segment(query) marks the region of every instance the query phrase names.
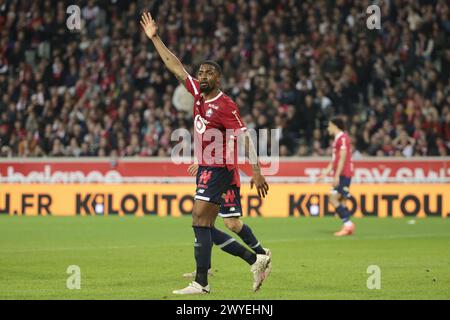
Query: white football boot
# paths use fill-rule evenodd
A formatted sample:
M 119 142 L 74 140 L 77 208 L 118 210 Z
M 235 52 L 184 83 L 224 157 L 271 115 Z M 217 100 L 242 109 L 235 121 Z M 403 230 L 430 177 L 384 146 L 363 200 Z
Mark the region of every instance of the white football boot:
M 194 282 L 191 283 L 186 287 L 182 289 L 173 291 L 173 294 L 185 295 L 202 294 L 206 294 L 210 293 L 210 286 L 208 285 L 204 287 L 202 286 L 198 283 L 194 281 Z
M 266 271 L 266 277 L 269 275 L 272 269 L 272 261 L 270 261 L 268 267 Z M 272 258 L 272 254 L 270 249 L 266 248 L 263 248 L 263 249 L 266 253 L 266 254 L 270 259 Z
M 250 270 L 253 274 L 254 281 L 253 284 L 253 291 L 257 291 L 261 287 L 262 283 L 268 276 L 270 272 L 271 271 L 267 269 L 271 261 L 271 258 L 267 255 L 262 255 L 258 254 L 256 262 L 252 265 Z

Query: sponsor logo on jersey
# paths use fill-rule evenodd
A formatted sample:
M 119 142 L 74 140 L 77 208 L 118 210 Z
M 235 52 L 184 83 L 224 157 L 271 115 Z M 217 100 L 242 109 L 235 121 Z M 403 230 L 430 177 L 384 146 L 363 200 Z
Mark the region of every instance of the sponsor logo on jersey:
M 206 130 L 206 125 L 210 122 L 206 120 L 199 115 L 196 115 L 194 121 L 194 125 L 195 129 L 198 133 L 203 134 Z

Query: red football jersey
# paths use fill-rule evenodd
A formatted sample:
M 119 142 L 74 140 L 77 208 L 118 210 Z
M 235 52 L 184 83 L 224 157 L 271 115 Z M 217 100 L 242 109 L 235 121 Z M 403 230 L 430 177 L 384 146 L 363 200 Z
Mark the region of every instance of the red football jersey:
M 353 167 L 350 138 L 347 133 L 341 131 L 339 134 L 337 134 L 334 140 L 333 145 L 332 162 L 333 160 L 333 172 L 336 172 L 337 167 L 339 162 L 340 154 L 341 149 L 346 151 L 346 156 L 343 169 L 340 175 L 342 176 L 351 177 L 353 176 Z
M 242 119 L 238 108 L 231 98 L 221 92 L 214 98 L 207 100 L 200 94 L 200 89 L 198 80 L 189 75 L 186 81 L 185 86 L 189 92 L 194 96 L 194 103 L 193 109 L 196 146 L 196 155 L 199 165 L 206 166 L 213 166 L 226 167 L 230 171 L 234 169 L 234 176 L 232 181 L 232 185 L 240 186 L 238 166 L 236 136 L 247 129 Z M 227 164 L 227 143 L 232 138 L 233 153 Z M 215 139 L 215 134 L 220 134 L 221 139 Z

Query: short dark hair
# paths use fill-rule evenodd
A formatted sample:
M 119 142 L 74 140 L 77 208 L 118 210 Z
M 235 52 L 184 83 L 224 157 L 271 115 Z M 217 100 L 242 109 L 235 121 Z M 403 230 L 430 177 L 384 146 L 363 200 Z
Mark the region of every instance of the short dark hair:
M 215 69 L 219 74 L 220 75 L 222 75 L 222 69 L 219 64 L 215 61 L 211 60 L 206 60 L 202 62 L 201 62 L 200 66 L 205 64 L 213 66 Z
M 344 131 L 346 127 L 345 124 L 345 123 L 342 117 L 335 116 L 330 119 L 331 124 L 332 123 L 341 130 Z

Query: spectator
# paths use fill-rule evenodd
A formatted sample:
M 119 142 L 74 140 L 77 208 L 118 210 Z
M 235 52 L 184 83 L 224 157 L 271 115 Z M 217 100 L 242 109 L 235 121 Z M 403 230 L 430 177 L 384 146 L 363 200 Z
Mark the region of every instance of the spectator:
M 193 75 L 198 63 L 204 59 L 216 59 L 223 68 L 224 90 L 235 99 L 249 128 L 281 128 L 280 151 L 283 155 L 326 155 L 330 152 L 326 128 L 329 117 L 338 113 L 347 117 L 356 156 L 444 156 L 450 153 L 450 91 L 449 8 L 446 0 L 424 1 L 384 1 L 380 3 L 384 18 L 380 30 L 367 30 L 365 4 L 358 1 L 291 1 L 287 0 L 246 2 L 177 0 L 83 1 L 81 13 L 83 21 L 81 31 L 72 32 L 67 29 L 65 2 L 9 0 L 3 3 L 0 13 L 0 148 L 2 156 L 118 156 L 147 156 L 170 155 L 173 145 L 169 134 L 178 127 L 192 131 L 192 99 L 167 71 L 140 29 L 138 13 L 144 9 L 154 12 L 159 25 L 160 34 Z

